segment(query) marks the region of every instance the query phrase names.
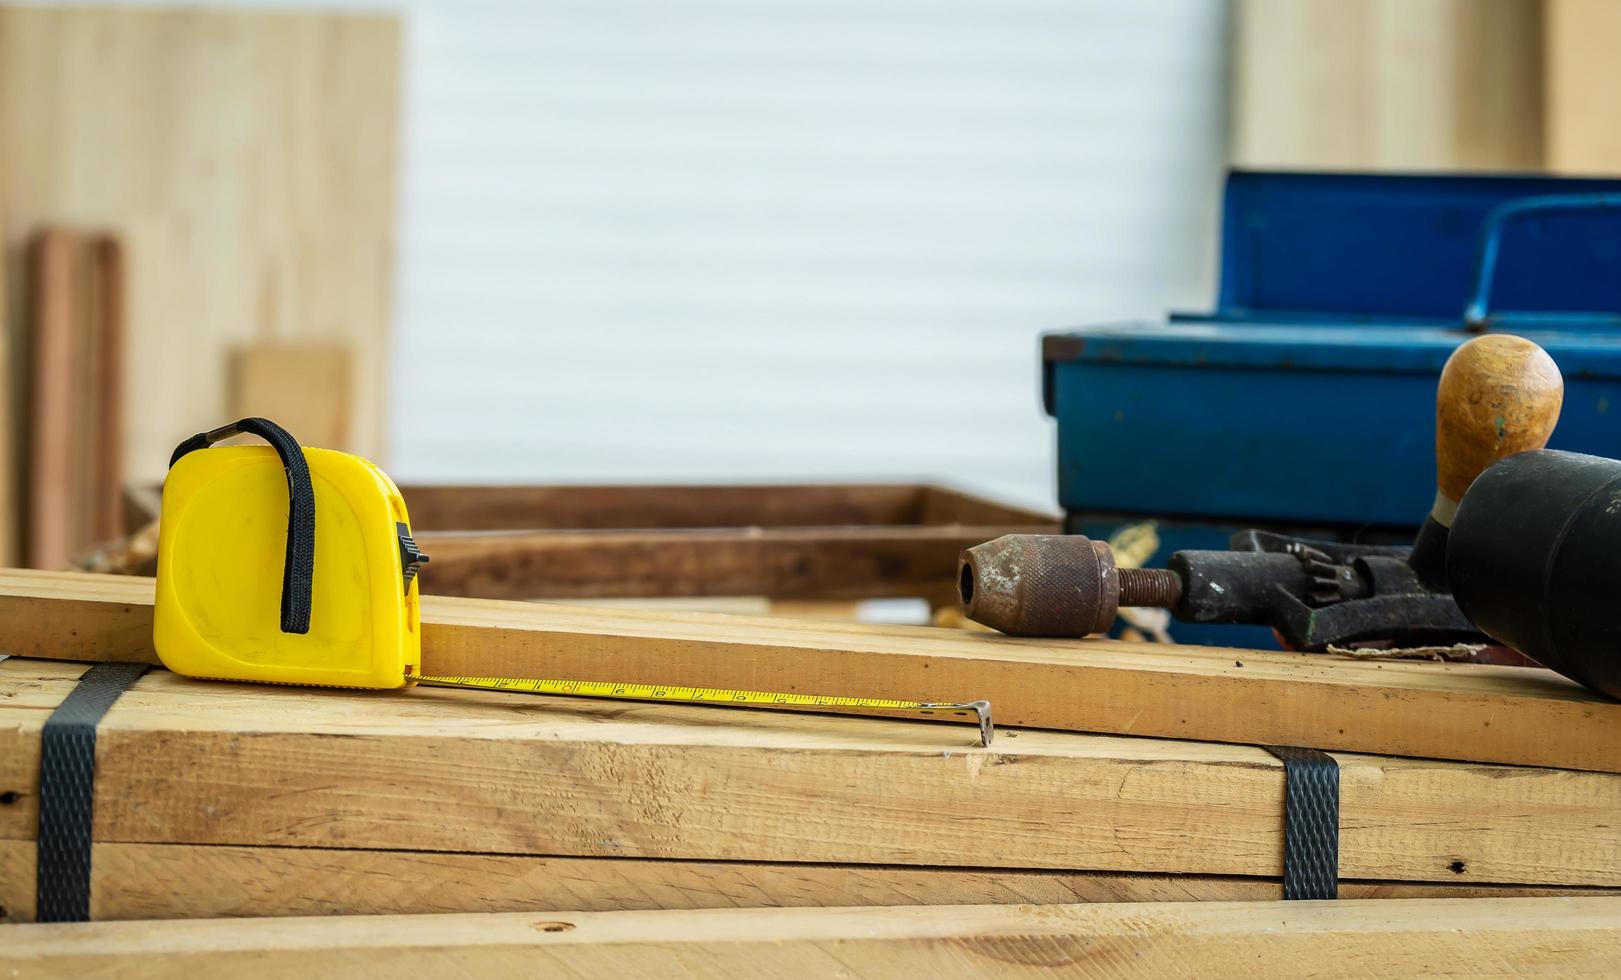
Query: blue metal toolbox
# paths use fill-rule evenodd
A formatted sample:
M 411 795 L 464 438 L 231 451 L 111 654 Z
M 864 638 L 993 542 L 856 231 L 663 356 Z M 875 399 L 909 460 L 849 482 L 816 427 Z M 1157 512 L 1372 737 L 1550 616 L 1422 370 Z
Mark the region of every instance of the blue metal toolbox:
M 1434 400 L 1438 373 L 1451 351 L 1476 331 L 1508 332 L 1531 338 L 1547 350 L 1566 377 L 1566 396 L 1553 447 L 1610 456 L 1621 455 L 1621 180 L 1504 176 L 1406 176 L 1233 172 L 1224 191 L 1219 298 L 1212 314 L 1171 313 L 1166 322 L 1102 325 L 1047 335 L 1043 341 L 1043 400 L 1058 429 L 1059 496 L 1069 530 L 1104 539 L 1120 525 L 1155 519 L 1161 544 L 1152 564 L 1183 548 L 1222 548 L 1232 533 L 1248 526 L 1352 542 L 1409 541 L 1435 495 Z M 1170 631 L 1179 641 L 1249 646 L 1269 639 L 1263 629 L 1175 624 Z

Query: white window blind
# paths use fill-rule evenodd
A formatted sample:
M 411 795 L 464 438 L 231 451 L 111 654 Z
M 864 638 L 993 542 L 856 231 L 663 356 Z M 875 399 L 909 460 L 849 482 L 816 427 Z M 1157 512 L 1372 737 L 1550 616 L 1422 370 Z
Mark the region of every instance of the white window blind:
M 1053 502 L 1053 429 L 1038 407 L 1038 335 L 1046 329 L 1209 303 L 1224 126 L 1225 5 L 1211 0 L 408 0 L 399 252 L 389 468 L 400 481 L 939 479 L 1037 504 Z

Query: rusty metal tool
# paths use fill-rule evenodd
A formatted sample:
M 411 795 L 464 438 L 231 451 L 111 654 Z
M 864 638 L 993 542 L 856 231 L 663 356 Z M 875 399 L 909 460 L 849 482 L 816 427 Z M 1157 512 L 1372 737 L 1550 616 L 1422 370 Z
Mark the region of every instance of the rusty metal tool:
M 1547 352 L 1528 340 L 1510 335 L 1485 335 L 1461 345 L 1446 362 L 1436 393 L 1438 487 L 1434 505 L 1413 547 L 1369 546 L 1308 540 L 1257 530 L 1239 532 L 1226 551 L 1185 550 L 1173 553 L 1165 569 L 1119 568 L 1108 545 L 1077 535 L 1008 535 L 963 551 L 959 566 L 959 594 L 966 617 L 1009 634 L 1031 636 L 1083 636 L 1108 630 L 1121 606 L 1158 606 L 1187 622 L 1269 625 L 1293 648 L 1307 650 L 1342 644 L 1387 641 L 1401 646 L 1487 641 L 1454 602 L 1446 581 L 1447 532 L 1462 496 L 1476 476 L 1503 457 L 1544 446 L 1556 423 L 1563 394 L 1563 380 Z

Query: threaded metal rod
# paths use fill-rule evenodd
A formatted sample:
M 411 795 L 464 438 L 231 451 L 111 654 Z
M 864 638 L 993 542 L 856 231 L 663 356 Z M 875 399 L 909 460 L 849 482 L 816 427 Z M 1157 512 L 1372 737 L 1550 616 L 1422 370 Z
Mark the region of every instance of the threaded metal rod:
M 1120 606 L 1174 608 L 1179 604 L 1182 591 L 1182 582 L 1176 573 L 1168 569 L 1158 568 L 1117 568 Z

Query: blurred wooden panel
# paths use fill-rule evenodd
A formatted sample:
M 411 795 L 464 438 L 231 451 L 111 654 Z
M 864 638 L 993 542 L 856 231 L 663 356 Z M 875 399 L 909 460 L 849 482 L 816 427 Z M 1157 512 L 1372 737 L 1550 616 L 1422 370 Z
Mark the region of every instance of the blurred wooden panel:
M 395 193 L 400 31 L 394 16 L 246 11 L 3 7 L 0 14 L 0 190 L 8 255 L 14 262 L 28 231 L 47 222 L 108 227 L 121 234 L 129 254 L 123 455 L 132 478 L 160 479 L 172 449 L 183 437 L 225 421 L 230 409 L 230 352 L 258 340 L 343 342 L 357 353 L 348 447 L 378 459 L 382 441 Z
M 21 332 L 21 320 L 10 320 L 11 297 L 8 291 L 8 279 L 12 272 L 9 261 L 0 261 L 0 566 L 10 566 L 19 563 L 20 553 L 22 478 L 23 469 L 19 455 L 21 438 L 17 428 L 21 414 L 19 375 L 15 342 L 17 334 L 6 327 L 13 322 Z M 0 241 L 4 237 L 5 215 L 0 211 Z M 5 162 L 0 158 L 0 183 L 4 180 Z
M 1621 3 L 1616 0 L 1546 0 L 1545 48 L 1547 65 L 1546 122 L 1547 166 L 1554 171 L 1597 174 L 1621 174 Z
M 1542 6 L 1540 0 L 1237 0 L 1234 7 L 1231 157 L 1237 166 L 1264 168 L 1418 170 L 1519 170 L 1536 168 L 1542 164 Z
M 351 444 L 351 422 L 354 404 L 354 359 L 349 348 L 339 344 L 293 344 L 271 343 L 250 345 L 235 355 L 231 418 L 259 416 L 271 419 L 290 431 L 305 447 L 342 448 Z
M 81 271 L 79 236 L 60 230 L 42 232 L 30 246 L 29 414 L 30 424 L 27 458 L 26 558 L 33 567 L 62 568 L 68 564 L 75 544 L 72 511 L 74 465 L 73 444 L 75 425 L 74 373 L 76 324 L 82 313 L 78 284 Z
M 87 470 L 89 475 L 86 523 L 92 543 L 102 543 L 120 535 L 122 527 L 122 488 L 124 483 L 123 428 L 123 365 L 125 357 L 125 315 L 127 292 L 124 249 L 118 238 L 103 236 L 91 242 L 91 278 L 88 289 L 92 311 L 87 393 L 93 407 L 89 420 L 93 432 L 92 451 Z
M 855 600 L 922 596 L 937 606 L 955 605 L 961 549 L 1010 533 L 1046 533 L 1058 530 L 1058 517 L 931 485 L 583 486 L 407 486 L 401 488 L 413 516 L 413 531 L 433 560 L 421 583 L 425 593 L 493 598 L 633 598 L 695 596 L 766 596 L 773 600 Z M 841 619 L 855 618 L 850 606 L 835 613 Z M 834 611 L 819 606 L 818 617 Z
M 29 245 L 28 308 L 28 420 L 26 492 L 23 522 L 27 564 L 40 568 L 62 568 L 89 546 L 116 537 L 121 531 L 123 486 L 119 440 L 120 367 L 122 362 L 123 258 L 121 244 L 114 238 L 50 227 L 42 230 Z
M 921 503 L 931 488 L 915 484 L 762 484 L 754 485 L 507 485 L 411 485 L 405 488 L 415 529 L 441 531 L 501 531 L 547 529 L 587 530 L 824 527 L 899 525 L 948 522 L 923 518 Z M 1057 520 L 1053 516 L 1009 509 L 1020 517 L 1007 523 L 1026 525 Z M 992 502 L 955 494 L 966 508 L 977 504 L 995 508 Z

